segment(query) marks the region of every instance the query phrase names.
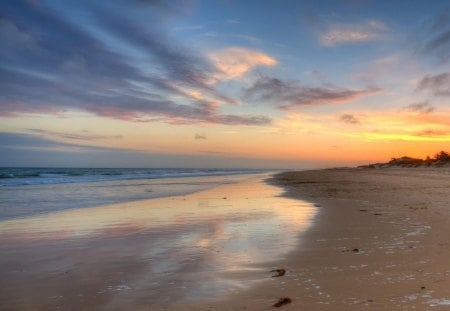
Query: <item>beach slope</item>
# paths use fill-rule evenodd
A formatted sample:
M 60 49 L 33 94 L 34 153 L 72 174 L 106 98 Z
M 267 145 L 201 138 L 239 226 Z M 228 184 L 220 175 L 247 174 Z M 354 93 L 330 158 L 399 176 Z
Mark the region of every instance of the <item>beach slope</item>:
M 273 266 L 286 269 L 285 276 L 270 279 L 263 285 L 221 302 L 211 303 L 206 307 L 221 310 L 270 310 L 280 297 L 289 297 L 292 302 L 282 306 L 283 310 L 429 310 L 450 309 L 450 169 L 419 168 L 415 169 L 398 168 L 394 169 L 336 169 L 280 173 L 270 181 L 284 187 L 286 196 L 308 200 L 316 204 L 319 210 L 312 228 L 302 235 L 298 249 L 283 260 Z

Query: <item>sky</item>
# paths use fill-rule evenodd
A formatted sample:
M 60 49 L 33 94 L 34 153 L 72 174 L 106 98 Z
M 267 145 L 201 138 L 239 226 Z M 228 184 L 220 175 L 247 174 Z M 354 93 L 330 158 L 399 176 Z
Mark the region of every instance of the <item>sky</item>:
M 118 0 L 99 1 L 77 0 L 5 0 L 0 6 L 0 166 L 125 167 L 305 168 L 356 165 L 384 161 L 404 155 L 422 158 L 450 148 L 450 1 L 437 0 L 417 1 L 348 0 L 318 1 L 264 1 L 212 0 L 208 1 Z

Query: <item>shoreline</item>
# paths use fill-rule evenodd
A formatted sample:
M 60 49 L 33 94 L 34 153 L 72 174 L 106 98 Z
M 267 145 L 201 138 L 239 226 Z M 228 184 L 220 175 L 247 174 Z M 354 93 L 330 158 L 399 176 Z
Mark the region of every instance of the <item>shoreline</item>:
M 376 170 L 372 169 L 351 169 L 343 168 L 310 171 L 286 172 L 275 175 L 269 182 L 284 188 L 284 196 L 315 203 L 319 210 L 311 227 L 301 235 L 297 249 L 278 262 L 277 267 L 287 269 L 286 275 L 220 301 L 176 309 L 181 310 L 273 310 L 272 305 L 281 297 L 289 297 L 293 302 L 284 306 L 281 310 L 359 310 L 363 309 L 384 310 L 438 310 L 450 307 L 450 262 L 450 209 L 448 205 L 450 201 L 450 169 L 414 169 L 402 168 Z
M 109 180 L 92 182 L 77 182 L 50 184 L 0 186 L 0 221 L 19 219 L 36 216 L 83 208 L 95 208 L 108 205 L 143 201 L 147 200 L 187 195 L 217 187 L 224 184 L 235 183 L 257 176 L 265 176 L 272 173 L 247 173 L 223 175 L 188 176 L 142 179 Z
M 185 195 L 62 211 L 20 219 L 1 221 L 0 226 L 0 268 L 1 281 L 0 308 L 11 310 L 65 309 L 102 310 L 149 310 L 171 309 L 175 301 L 180 305 L 214 300 L 241 291 L 265 280 L 268 262 L 278 261 L 284 255 L 296 247 L 298 232 L 308 227 L 316 209 L 309 204 L 281 196 L 281 189 L 264 182 L 266 176 L 250 176 L 235 183 L 224 183 L 214 188 Z

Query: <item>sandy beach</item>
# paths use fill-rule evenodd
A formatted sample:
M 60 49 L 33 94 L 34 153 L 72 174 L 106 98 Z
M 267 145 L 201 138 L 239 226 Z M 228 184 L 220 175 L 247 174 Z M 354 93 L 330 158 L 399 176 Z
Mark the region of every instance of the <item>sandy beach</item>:
M 302 235 L 297 249 L 284 260 L 273 263 L 273 268 L 284 268 L 287 272 L 283 277 L 271 278 L 263 285 L 233 296 L 226 300 L 199 306 L 192 306 L 191 310 L 203 309 L 226 310 L 267 310 L 276 309 L 272 306 L 280 297 L 289 297 L 292 302 L 281 307 L 282 310 L 445 310 L 450 309 L 450 207 L 450 169 L 331 169 L 325 170 L 281 173 L 270 181 L 286 188 L 285 196 L 304 199 L 316 204 L 319 210 L 312 228 Z M 181 305 L 180 310 L 188 308 Z
M 71 210 L 39 216 L 2 222 L 1 228 L 2 298 L 0 302 L 4 310 L 44 310 L 49 309 L 82 310 L 274 310 L 273 305 L 281 298 L 290 298 L 290 303 L 280 306 L 282 310 L 435 310 L 450 308 L 450 208 L 450 169 L 335 169 L 281 173 L 268 179 L 266 184 L 259 179 L 251 179 L 184 196 L 132 202 L 94 208 Z M 285 269 L 285 275 L 274 277 L 273 269 Z

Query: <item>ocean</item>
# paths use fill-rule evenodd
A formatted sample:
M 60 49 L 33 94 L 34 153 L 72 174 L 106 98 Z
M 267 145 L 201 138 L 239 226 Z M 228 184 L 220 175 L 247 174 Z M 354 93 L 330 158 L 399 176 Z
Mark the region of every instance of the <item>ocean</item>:
M 0 220 L 9 219 L 75 208 L 82 208 L 131 201 L 186 194 L 214 187 L 222 184 L 235 182 L 247 175 L 268 172 L 263 170 L 227 169 L 196 169 L 144 168 L 140 169 L 132 168 L 0 168 Z

